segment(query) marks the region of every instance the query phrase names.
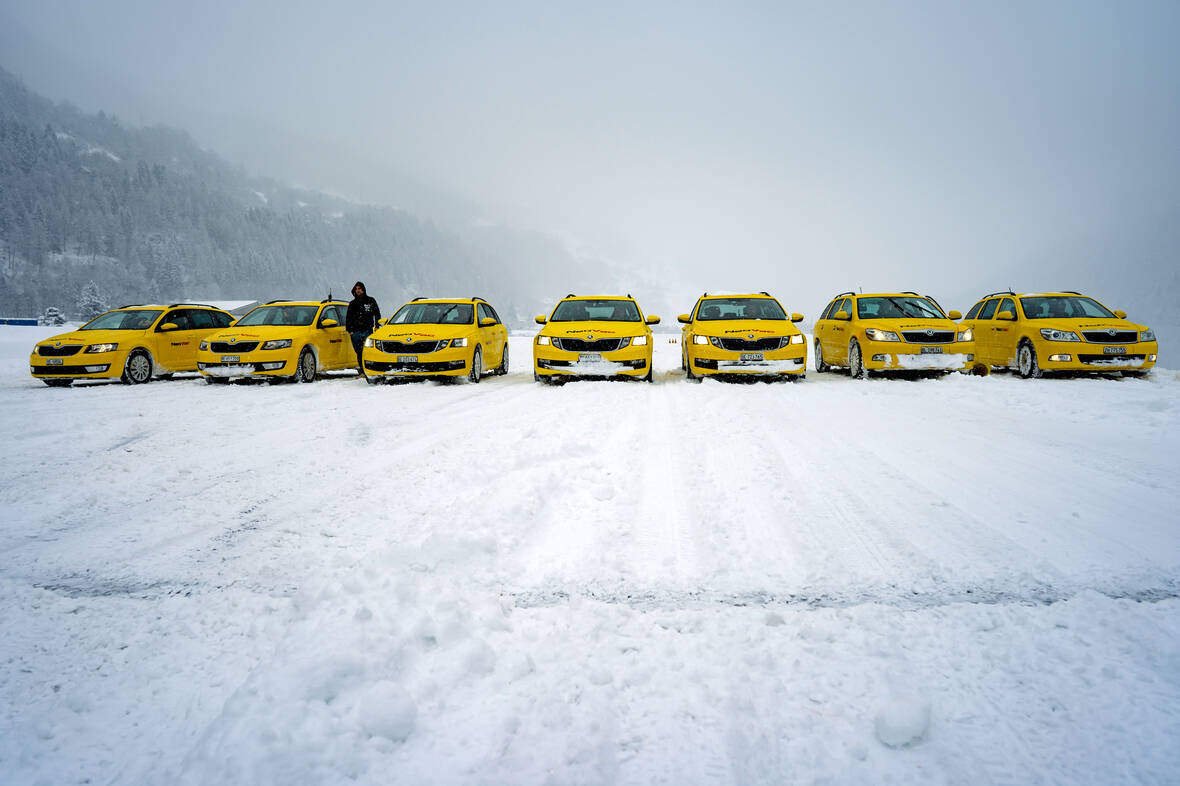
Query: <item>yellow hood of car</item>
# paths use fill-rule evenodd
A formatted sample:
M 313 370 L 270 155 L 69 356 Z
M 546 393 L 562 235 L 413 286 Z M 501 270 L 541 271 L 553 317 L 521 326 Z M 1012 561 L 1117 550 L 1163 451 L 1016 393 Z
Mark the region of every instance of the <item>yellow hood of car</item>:
M 703 334 L 719 336 L 730 336 L 746 338 L 752 334 L 756 338 L 776 336 L 792 335 L 800 333 L 799 329 L 789 320 L 737 319 L 733 320 L 712 320 L 698 321 L 695 326 L 696 331 Z
M 1027 320 L 1029 324 L 1039 327 L 1071 331 L 1083 330 L 1088 331 L 1109 330 L 1142 332 L 1148 330 L 1147 326 L 1133 323 L 1125 319 L 1099 319 L 1083 317 L 1065 318 L 1057 318 L 1035 319 Z
M 476 328 L 474 324 L 453 325 L 431 324 L 401 324 L 397 325 L 386 325 L 379 328 L 371 335 L 372 340 L 395 341 L 403 343 L 412 343 L 421 341 L 442 340 L 457 338 L 471 334 Z
M 80 344 L 85 345 L 105 343 L 117 343 L 130 340 L 129 337 L 141 335 L 144 331 L 140 330 L 89 330 L 85 331 L 77 330 L 51 337 L 37 342 L 37 346 L 48 345 L 73 345 Z
M 641 322 L 576 321 L 570 322 L 547 323 L 540 332 L 540 335 L 561 338 L 567 337 L 586 338 L 591 335 L 595 338 L 619 338 L 639 336 L 650 332 L 645 324 Z
M 262 325 L 228 329 L 208 335 L 204 340 L 212 342 L 226 342 L 249 341 L 278 338 L 282 338 L 309 330 L 311 326 Z
M 958 324 L 949 319 L 893 318 L 881 318 L 877 319 L 861 319 L 860 324 L 864 327 L 872 327 L 884 330 L 895 331 L 906 331 L 930 329 L 937 330 L 958 330 Z

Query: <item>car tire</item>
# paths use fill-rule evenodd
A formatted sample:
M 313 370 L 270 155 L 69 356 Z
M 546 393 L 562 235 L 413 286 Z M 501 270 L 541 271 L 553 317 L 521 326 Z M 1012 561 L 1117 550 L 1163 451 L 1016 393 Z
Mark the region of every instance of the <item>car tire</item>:
M 820 342 L 817 338 L 814 342 L 815 360 L 815 370 L 820 373 L 825 373 L 831 370 L 831 366 L 825 362 L 823 358 L 822 347 Z
M 1020 376 L 1025 379 L 1042 377 L 1043 372 L 1039 365 L 1037 358 L 1035 349 L 1031 342 L 1026 339 L 1019 346 L 1017 352 L 1017 365 Z
M 225 377 L 205 376 L 204 378 L 206 383 L 210 385 L 221 385 L 228 384 L 229 378 Z
M 850 376 L 855 379 L 864 379 L 866 375 L 861 349 L 858 341 L 855 338 L 850 341 L 848 353 L 849 369 Z
M 68 387 L 72 384 L 72 380 L 68 379 L 43 379 L 44 384 L 51 387 Z
M 293 377 L 293 381 L 297 383 L 308 383 L 316 381 L 316 361 L 314 351 L 309 347 L 304 347 L 299 356 L 296 371 Z
M 507 375 L 509 370 L 509 345 L 506 339 L 505 341 L 502 354 L 502 360 L 500 365 L 496 370 L 497 375 Z
M 686 373 L 686 379 L 690 381 L 698 380 L 698 377 L 692 371 L 691 364 L 691 360 L 687 355 L 687 350 L 686 347 L 683 351 L 683 366 Z
M 150 354 L 144 350 L 138 349 L 132 351 L 128 356 L 121 379 L 125 384 L 143 384 L 148 382 L 152 379 L 153 365 Z
M 645 377 L 643 377 L 643 381 L 649 383 L 653 383 L 653 376 L 654 370 L 649 363 L 649 368 L 647 373 Z
M 481 348 L 477 345 L 474 350 L 467 380 L 473 384 L 478 384 L 482 376 L 482 355 Z

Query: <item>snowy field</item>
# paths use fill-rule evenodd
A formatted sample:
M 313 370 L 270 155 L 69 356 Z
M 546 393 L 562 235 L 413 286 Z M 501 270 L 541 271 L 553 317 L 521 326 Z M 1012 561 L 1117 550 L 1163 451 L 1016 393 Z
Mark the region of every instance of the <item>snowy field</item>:
M 16 784 L 644 784 L 1177 783 L 1180 773 L 1180 373 L 1159 368 L 1148 380 L 973 378 L 859 381 L 811 372 L 801 384 L 687 384 L 669 336 L 657 336 L 655 384 L 579 383 L 551 389 L 532 382 L 528 335 L 513 337 L 514 372 L 476 385 L 370 386 L 352 376 L 299 385 L 206 386 L 200 379 L 50 389 L 27 376 L 27 351 L 53 328 L 0 328 L 0 630 L 0 781 Z

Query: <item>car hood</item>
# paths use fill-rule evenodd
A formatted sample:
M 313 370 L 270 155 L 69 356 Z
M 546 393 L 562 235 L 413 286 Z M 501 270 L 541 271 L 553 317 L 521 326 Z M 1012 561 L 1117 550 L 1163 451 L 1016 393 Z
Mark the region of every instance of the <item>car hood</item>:
M 130 340 L 129 336 L 137 338 L 144 332 L 140 330 L 89 330 L 85 331 L 77 330 L 51 337 L 37 342 L 37 346 L 48 345 L 73 345 L 80 344 L 84 345 L 102 343 L 117 343 Z
M 866 328 L 871 327 L 895 332 L 921 330 L 957 331 L 960 330 L 958 324 L 949 319 L 921 318 L 886 318 L 884 319 L 869 319 L 861 320 L 860 324 Z
M 1133 330 L 1139 332 L 1147 330 L 1147 326 L 1134 323 L 1124 319 L 1062 318 L 1027 320 L 1031 324 L 1041 327 L 1065 330 L 1075 330 L 1094 331 L 1107 330 L 1126 331 Z
M 295 335 L 300 332 L 308 330 L 309 326 L 262 325 L 258 326 L 235 327 L 217 332 L 206 336 L 204 340 L 222 342 L 254 341 L 266 339 L 282 338 Z
M 577 321 L 574 322 L 547 323 L 540 332 L 541 335 L 559 338 L 567 337 L 594 340 L 589 338 L 618 338 L 640 336 L 650 332 L 645 323 L 639 322 Z
M 371 336 L 374 340 L 395 341 L 406 343 L 412 343 L 421 341 L 442 340 L 457 338 L 470 334 L 476 329 L 474 325 L 410 324 L 400 324 L 398 325 L 385 325 L 378 328 Z
M 800 333 L 796 325 L 788 320 L 740 319 L 734 320 L 698 321 L 695 326 L 696 332 L 707 335 L 722 337 L 730 336 L 746 338 L 752 335 L 756 338 L 775 336 L 793 335 Z

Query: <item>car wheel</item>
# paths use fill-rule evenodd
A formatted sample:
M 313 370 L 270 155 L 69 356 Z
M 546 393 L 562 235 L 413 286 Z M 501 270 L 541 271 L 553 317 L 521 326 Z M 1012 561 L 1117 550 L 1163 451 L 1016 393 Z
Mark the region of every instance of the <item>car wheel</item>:
M 654 370 L 649 363 L 649 369 L 646 375 L 642 380 L 648 383 L 653 383 L 653 376 Z
M 817 338 L 814 343 L 815 359 L 815 371 L 822 373 L 827 372 L 831 370 L 831 366 L 824 361 L 823 356 L 822 349 L 820 341 Z
M 509 346 L 507 340 L 506 340 L 503 348 L 502 359 L 501 363 L 497 370 L 497 375 L 507 375 L 509 370 Z
M 477 345 L 474 350 L 469 373 L 467 378 L 470 383 L 478 383 L 482 376 L 482 355 L 480 347 Z
M 128 356 L 121 379 L 126 384 L 141 384 L 149 382 L 152 376 L 153 364 L 150 356 L 145 350 L 134 350 Z
M 43 379 L 44 384 L 51 387 L 66 387 L 71 386 L 72 380 L 68 379 Z
M 1020 376 L 1026 379 L 1031 378 L 1037 378 L 1041 377 L 1043 373 L 1038 363 L 1035 349 L 1030 341 L 1024 340 L 1018 348 L 1017 357 L 1018 369 Z
M 295 374 L 293 380 L 298 383 L 309 383 L 315 381 L 316 377 L 316 361 L 314 352 L 308 347 L 304 347 L 299 357 Z
M 686 374 L 686 379 L 690 381 L 698 379 L 697 375 L 693 373 L 691 365 L 691 360 L 687 355 L 687 350 L 686 347 L 683 351 L 683 364 Z
M 856 379 L 865 379 L 865 372 L 861 350 L 858 340 L 854 339 L 849 343 L 848 358 L 850 375 Z

